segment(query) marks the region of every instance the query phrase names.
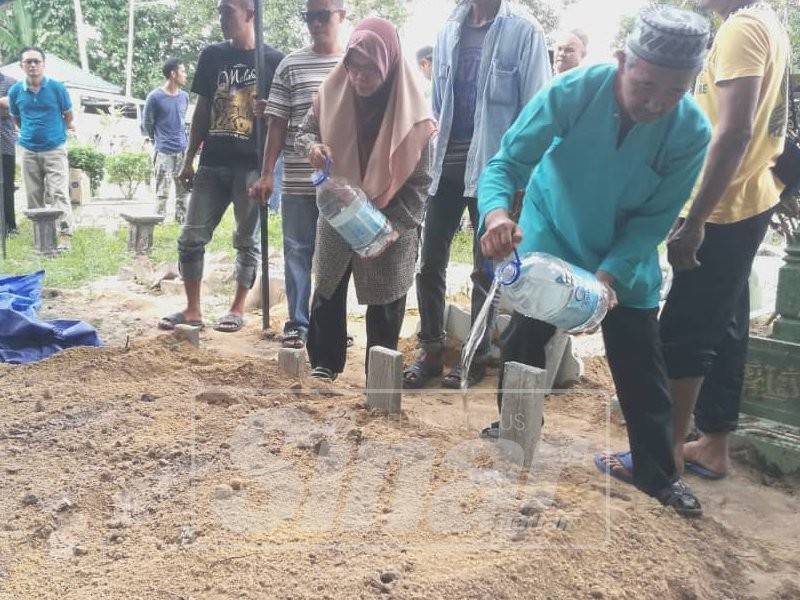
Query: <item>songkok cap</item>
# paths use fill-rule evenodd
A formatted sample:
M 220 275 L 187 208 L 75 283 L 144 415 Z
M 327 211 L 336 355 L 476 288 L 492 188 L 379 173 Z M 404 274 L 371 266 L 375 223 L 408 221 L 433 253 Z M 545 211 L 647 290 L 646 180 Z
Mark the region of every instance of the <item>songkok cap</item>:
M 708 20 L 697 13 L 664 5 L 656 5 L 642 10 L 637 18 L 632 32 L 627 39 L 627 49 L 646 62 L 668 68 L 682 70 L 694 70 L 702 67 L 707 50 L 710 33 L 710 24 Z

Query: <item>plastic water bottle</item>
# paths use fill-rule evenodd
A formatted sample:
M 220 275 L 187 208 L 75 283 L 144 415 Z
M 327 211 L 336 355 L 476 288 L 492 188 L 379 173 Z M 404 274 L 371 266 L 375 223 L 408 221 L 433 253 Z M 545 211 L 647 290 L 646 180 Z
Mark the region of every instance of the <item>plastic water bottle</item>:
M 318 208 L 323 217 L 348 243 L 355 252 L 365 258 L 377 256 L 398 237 L 388 219 L 369 200 L 363 190 L 353 185 L 344 178 L 331 176 L 330 171 L 331 163 L 327 162 L 325 169 L 314 173 L 311 181 L 316 188 Z
M 530 253 L 520 258 L 515 250 L 515 258 L 499 266 L 496 273 L 504 289 L 503 293 L 517 312 L 529 317 L 546 322 L 570 333 L 580 333 L 595 329 L 607 315 L 609 300 L 605 286 L 591 273 L 546 253 Z

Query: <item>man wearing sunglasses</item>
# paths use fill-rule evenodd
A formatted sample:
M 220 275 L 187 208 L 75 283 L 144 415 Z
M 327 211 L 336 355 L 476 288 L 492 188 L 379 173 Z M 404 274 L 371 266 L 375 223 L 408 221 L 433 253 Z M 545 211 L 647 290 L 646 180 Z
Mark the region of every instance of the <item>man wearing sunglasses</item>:
M 282 185 L 282 215 L 285 276 L 289 316 L 283 330 L 282 341 L 284 347 L 301 348 L 305 345 L 309 323 L 309 304 L 311 289 L 311 272 L 318 215 L 315 190 L 311 183 L 312 171 L 305 154 L 294 149 L 298 131 L 322 82 L 343 57 L 338 35 L 345 16 L 343 0 L 308 0 L 306 10 L 300 14 L 307 25 L 312 41 L 311 45 L 289 54 L 278 66 L 265 111 L 269 121 L 269 131 L 260 180 L 251 188 L 251 197 L 263 203 L 269 198 L 275 185 L 275 165 L 282 151 L 284 158 L 284 173 Z
M 22 170 L 29 209 L 52 208 L 62 211 L 58 224 L 59 230 L 59 250 L 69 250 L 72 229 L 72 207 L 69 199 L 68 166 L 67 154 L 65 146 L 68 130 L 73 131 L 73 116 L 71 100 L 63 83 L 45 76 L 45 56 L 42 50 L 33 47 L 22 50 L 19 61 L 26 78 L 12 86 L 8 94 L 9 112 L 20 131 L 18 143 L 21 148 Z

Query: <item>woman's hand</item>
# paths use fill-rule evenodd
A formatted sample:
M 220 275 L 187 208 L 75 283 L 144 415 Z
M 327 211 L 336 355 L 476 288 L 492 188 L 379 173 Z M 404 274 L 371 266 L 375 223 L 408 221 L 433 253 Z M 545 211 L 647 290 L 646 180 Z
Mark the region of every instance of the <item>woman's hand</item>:
M 318 170 L 324 170 L 327 161 L 333 161 L 332 153 L 330 147 L 325 144 L 319 143 L 311 144 L 309 151 L 308 159 L 311 166 Z

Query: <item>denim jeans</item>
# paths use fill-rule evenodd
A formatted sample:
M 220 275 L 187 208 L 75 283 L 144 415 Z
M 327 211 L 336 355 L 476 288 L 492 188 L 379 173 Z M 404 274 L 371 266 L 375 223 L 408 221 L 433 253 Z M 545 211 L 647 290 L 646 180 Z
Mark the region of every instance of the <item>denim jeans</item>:
M 285 195 L 281 203 L 285 279 L 289 318 L 284 327 L 284 332 L 297 328 L 307 335 L 309 325 L 309 304 L 311 293 L 311 282 L 312 260 L 315 247 L 317 224 L 319 213 L 315 196 L 293 195 Z
M 178 240 L 179 270 L 184 280 L 197 281 L 202 280 L 205 248 L 230 204 L 233 203 L 236 226 L 233 237 L 233 244 L 237 251 L 235 270 L 235 278 L 239 286 L 250 289 L 254 286 L 260 258 L 260 213 L 259 204 L 248 197 L 248 187 L 255 182 L 259 175 L 259 170 L 242 167 L 218 167 L 200 166 L 194 178 L 193 187 L 185 222 Z
M 459 229 L 464 210 L 468 209 L 473 228 L 477 228 L 479 218 L 476 198 L 464 198 L 463 170 L 443 176 L 437 194 L 429 200 L 425 216 L 419 272 L 416 277 L 417 293 L 421 325 L 419 340 L 423 347 L 444 343 L 446 339 L 444 317 L 446 294 L 446 274 L 453 237 Z M 485 268 L 485 259 L 480 250 L 479 240 L 476 232 L 473 242 L 473 258 L 471 312 L 473 321 L 484 304 L 491 281 L 490 271 Z M 490 327 L 476 351 L 476 361 L 484 360 L 490 349 Z

